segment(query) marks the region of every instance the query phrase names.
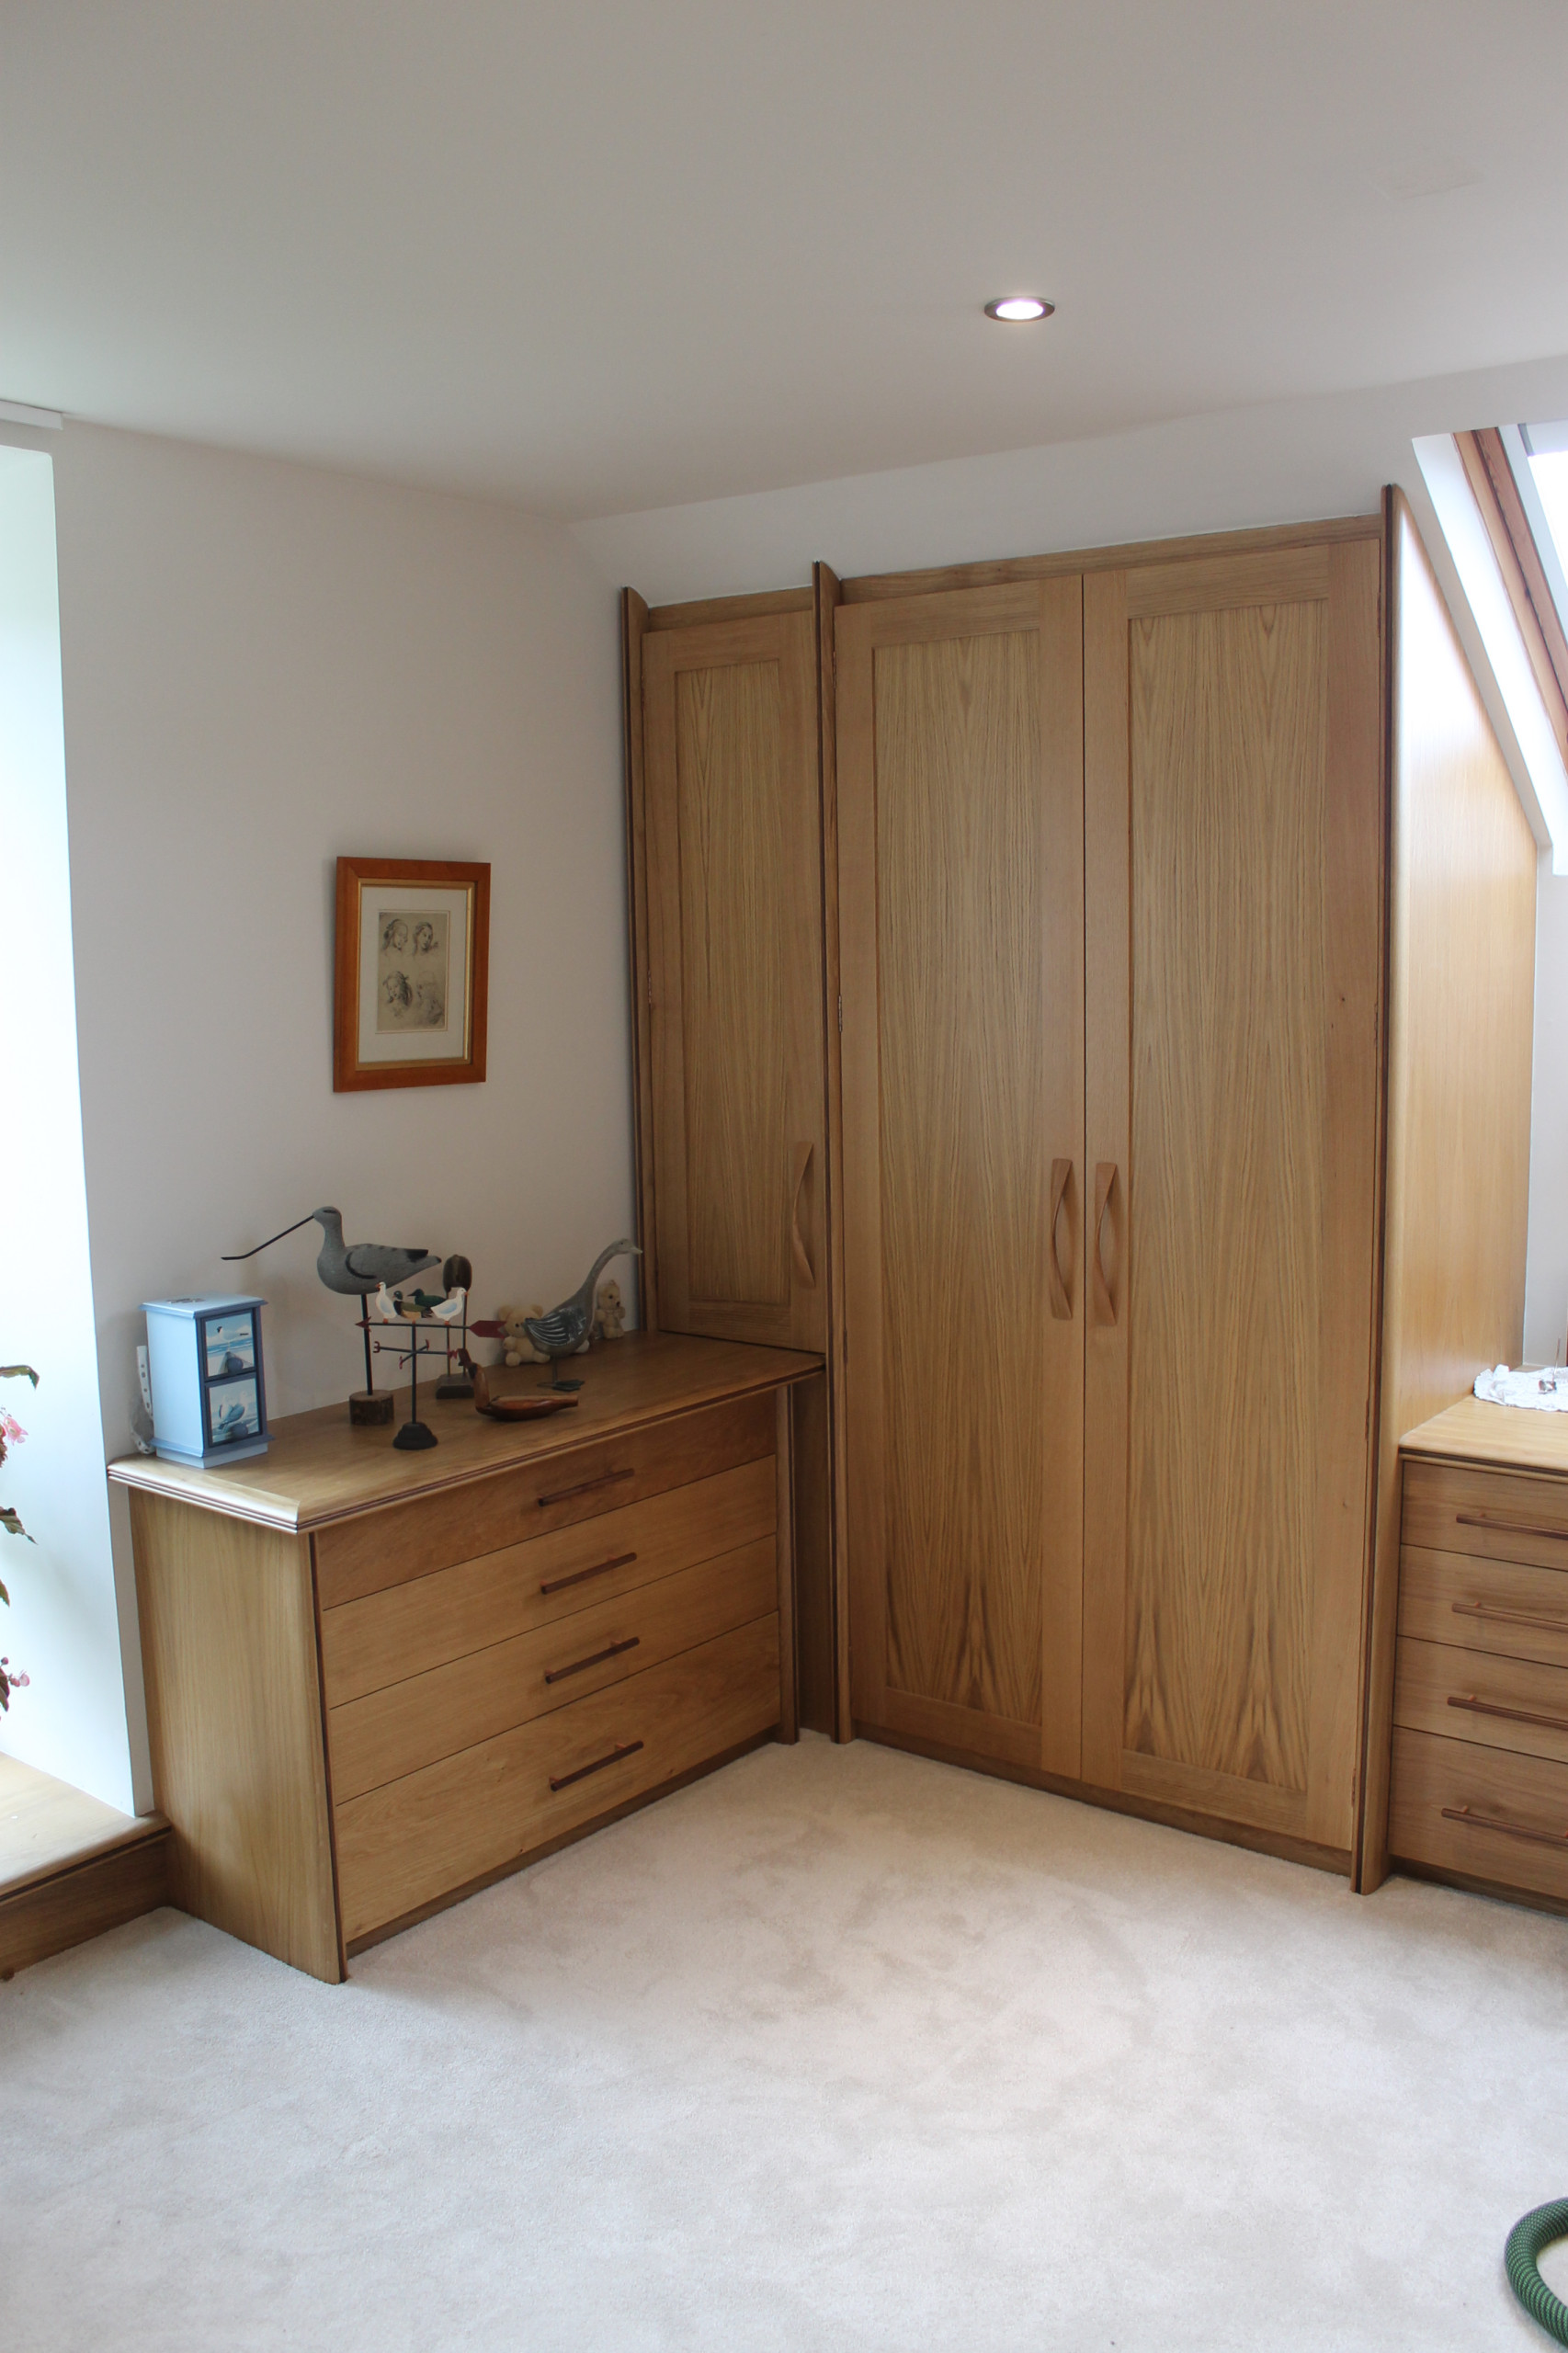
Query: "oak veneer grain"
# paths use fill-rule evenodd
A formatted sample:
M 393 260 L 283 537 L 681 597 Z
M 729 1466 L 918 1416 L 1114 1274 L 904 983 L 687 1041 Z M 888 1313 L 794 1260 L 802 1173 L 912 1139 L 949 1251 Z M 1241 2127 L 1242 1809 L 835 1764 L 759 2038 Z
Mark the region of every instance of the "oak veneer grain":
M 618 1597 L 690 1565 L 773 1537 L 776 1524 L 776 1467 L 770 1453 L 550 1534 L 535 1537 L 322 1610 L 324 1681 L 329 1707 L 335 1709 L 415 1674 Z
M 622 1432 L 612 1439 L 498 1473 L 482 1484 L 413 1501 L 376 1515 L 359 1516 L 320 1530 L 314 1538 L 323 1610 L 449 1564 L 588 1521 L 652 1495 L 691 1484 L 773 1452 L 774 1402 L 765 1394 L 704 1409 L 669 1424 Z
M 774 1539 L 769 1535 L 735 1552 L 709 1559 L 513 1637 L 497 1641 L 328 1710 L 334 1800 L 340 1806 L 348 1800 L 602 1689 L 778 1608 L 779 1579 Z
M 639 1676 L 337 1806 L 336 1827 L 345 1938 L 352 1942 L 505 1865 L 532 1848 L 771 1728 L 778 1721 L 778 1626 L 774 1612 Z
M 309 1541 L 138 1491 L 131 1499 L 150 1750 L 155 1795 L 173 1829 L 170 1897 L 179 1907 L 329 1983 L 342 1978 Z
M 651 1331 L 658 1329 L 657 1245 L 653 1184 L 653 1067 L 647 955 L 648 927 L 646 815 L 642 719 L 642 642 L 652 622 L 648 606 L 629 585 L 621 590 L 621 709 L 626 835 L 625 845 L 632 1067 L 633 1153 L 637 1188 L 636 1239 L 643 1255 L 634 1262 L 640 1327 Z
M 812 1376 L 821 1364 L 816 1356 L 659 1333 L 635 1332 L 597 1347 L 577 1366 L 585 1386 L 572 1411 L 523 1426 L 487 1419 L 468 1404 L 421 1395 L 421 1415 L 437 1434 L 438 1446 L 428 1452 L 400 1452 L 394 1448 L 395 1424 L 382 1428 L 353 1428 L 345 1405 L 328 1407 L 276 1421 L 266 1456 L 206 1472 L 137 1455 L 110 1463 L 108 1475 L 128 1487 L 199 1503 L 205 1508 L 292 1532 L 422 1497 L 452 1495 L 494 1473 L 555 1458 L 608 1438 L 649 1428 L 701 1406 L 771 1392 L 779 1381 Z M 492 1390 L 500 1395 L 538 1385 L 538 1367 L 492 1373 Z
M 1517 1755 L 1469 1740 L 1449 1739 L 1399 1726 L 1393 1733 L 1388 1830 L 1391 1860 L 1414 1861 L 1443 1872 L 1487 1881 L 1494 1887 L 1568 1900 L 1568 1763 Z
M 1402 1533 L 1404 1543 L 1475 1556 L 1478 1561 L 1532 1563 L 1545 1568 L 1568 1571 L 1568 1483 L 1548 1477 L 1529 1477 L 1477 1465 L 1407 1461 L 1404 1469 Z
M 826 1336 L 825 1198 L 818 681 L 811 593 L 801 608 L 667 630 L 644 638 L 642 649 L 648 911 L 647 974 L 653 1075 L 652 1156 L 663 1321 L 665 1328 L 781 1346 L 823 1347 Z
M 1426 1465 L 1446 1462 L 1474 1472 L 1520 1472 L 1529 1475 L 1532 1505 L 1568 1523 L 1568 1416 L 1498 1406 L 1468 1392 L 1456 1402 L 1404 1433 L 1400 1440 L 1406 1492 L 1423 1492 Z M 1509 1494 L 1507 1480 L 1488 1481 L 1485 1491 L 1494 1498 Z
M 1383 526 L 1375 513 L 1316 522 L 1262 527 L 1249 530 L 1136 542 L 1017 558 L 985 560 L 915 571 L 849 577 L 842 585 L 843 598 L 851 603 L 895 599 L 991 586 L 1004 587 L 1071 574 L 1091 580 L 1096 573 L 1123 573 L 1143 568 L 1240 554 L 1269 556 L 1290 549 L 1381 539 Z
M 1394 1721 L 1403 1728 L 1568 1764 L 1568 1669 L 1531 1660 L 1504 1657 L 1447 1643 L 1402 1637 L 1398 1646 Z
M 1400 1537 L 1401 1445 L 1407 1433 L 1462 1399 L 1451 1435 L 1460 1453 L 1491 1414 L 1506 1427 L 1512 1417 L 1467 1395 L 1480 1364 L 1518 1361 L 1522 1349 L 1530 1123 L 1537 860 L 1533 838 L 1407 505 L 1392 492 L 1389 506 L 1391 859 L 1388 1107 L 1381 1397 L 1373 1579 L 1367 1639 L 1363 1806 L 1358 1827 L 1357 1884 L 1375 1889 L 1387 1869 L 1387 1812 Z
M 1406 1543 L 1400 1557 L 1399 1637 L 1455 1645 L 1504 1657 L 1522 1658 L 1568 1669 L 1568 1561 L 1554 1568 L 1471 1557 Z
M 849 1519 L 856 1716 L 883 1722 L 933 1707 L 991 1722 L 1009 1747 L 1031 1726 L 1034 1761 L 1074 1771 L 1078 1759 L 1083 1228 L 1081 1176 L 1064 1216 L 1072 1316 L 1045 1317 L 1051 1160 L 1065 1154 L 1081 1167 L 1083 1020 L 1081 590 L 1071 579 L 842 608 L 837 617 L 839 877 L 845 1016 L 843 1064 Z
M 1109 1198 L 1110 1313 L 1092 1313 L 1086 1341 L 1085 1776 L 1295 1837 L 1325 1853 L 1349 1849 L 1358 1745 L 1357 1643 L 1364 1579 L 1379 1126 L 1381 715 L 1377 543 L 1358 539 L 1324 549 L 1229 554 L 1134 595 L 1130 573 L 1085 579 L 1085 828 L 1089 948 L 1086 1158 L 1121 1172 Z
M 171 1832 L 162 1821 L 138 1824 L 137 1835 L 87 1859 L 20 1885 L 0 1888 L 0 1980 L 168 1903 Z
M 829 1676 L 825 1720 L 820 1726 L 842 1743 L 853 1737 L 848 1580 L 846 1423 L 845 1398 L 846 1334 L 845 1273 L 841 932 L 839 895 L 835 615 L 843 600 L 842 585 L 833 569 L 820 561 L 812 566 L 819 705 L 818 728 L 822 852 L 825 1115 L 828 1164 L 827 1216 L 828 1329 L 825 1395 Z

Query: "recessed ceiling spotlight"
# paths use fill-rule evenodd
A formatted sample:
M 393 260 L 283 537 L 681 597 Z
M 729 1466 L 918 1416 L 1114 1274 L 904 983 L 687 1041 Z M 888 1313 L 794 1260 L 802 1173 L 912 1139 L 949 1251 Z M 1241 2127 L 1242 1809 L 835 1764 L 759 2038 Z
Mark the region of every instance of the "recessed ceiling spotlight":
M 1033 322 L 1053 314 L 1055 304 L 1040 297 L 1029 295 L 1014 295 L 992 301 L 983 306 L 986 317 L 1004 322 Z

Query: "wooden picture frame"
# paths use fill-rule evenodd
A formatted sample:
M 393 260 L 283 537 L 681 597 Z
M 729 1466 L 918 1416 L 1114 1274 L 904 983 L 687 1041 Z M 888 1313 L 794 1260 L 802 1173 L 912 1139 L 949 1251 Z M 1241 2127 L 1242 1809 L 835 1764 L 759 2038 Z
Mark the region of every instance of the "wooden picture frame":
M 486 1060 L 490 866 L 485 863 L 340 857 L 336 863 L 335 975 L 334 1092 L 483 1082 Z

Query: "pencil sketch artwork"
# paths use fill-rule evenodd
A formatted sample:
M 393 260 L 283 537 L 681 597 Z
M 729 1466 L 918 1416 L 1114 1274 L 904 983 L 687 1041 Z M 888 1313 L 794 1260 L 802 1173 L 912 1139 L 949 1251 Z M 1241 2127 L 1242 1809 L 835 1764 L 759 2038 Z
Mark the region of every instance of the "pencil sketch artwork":
M 447 1024 L 449 972 L 449 915 L 383 908 L 378 913 L 377 1027 L 381 1033 L 443 1029 Z

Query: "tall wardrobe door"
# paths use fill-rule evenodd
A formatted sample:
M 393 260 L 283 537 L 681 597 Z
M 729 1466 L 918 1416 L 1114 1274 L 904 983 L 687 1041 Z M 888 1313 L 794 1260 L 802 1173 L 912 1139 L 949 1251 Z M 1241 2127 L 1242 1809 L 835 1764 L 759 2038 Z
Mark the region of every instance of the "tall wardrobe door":
M 853 1711 L 862 1725 L 1071 1776 L 1079 1763 L 1084 1229 L 1081 582 L 1075 579 L 840 607 L 836 618 L 848 1522 Z
M 1340 1856 L 1351 1845 L 1367 1552 L 1381 1051 L 1381 541 L 1369 540 L 1092 575 L 1085 585 L 1085 837 L 1091 925 L 1086 991 L 1087 1153 L 1095 1188 L 1086 1345 L 1085 1779 Z
M 642 643 L 658 1317 L 663 1329 L 809 1349 L 825 1347 L 823 984 L 816 656 L 810 610 L 650 632 Z

